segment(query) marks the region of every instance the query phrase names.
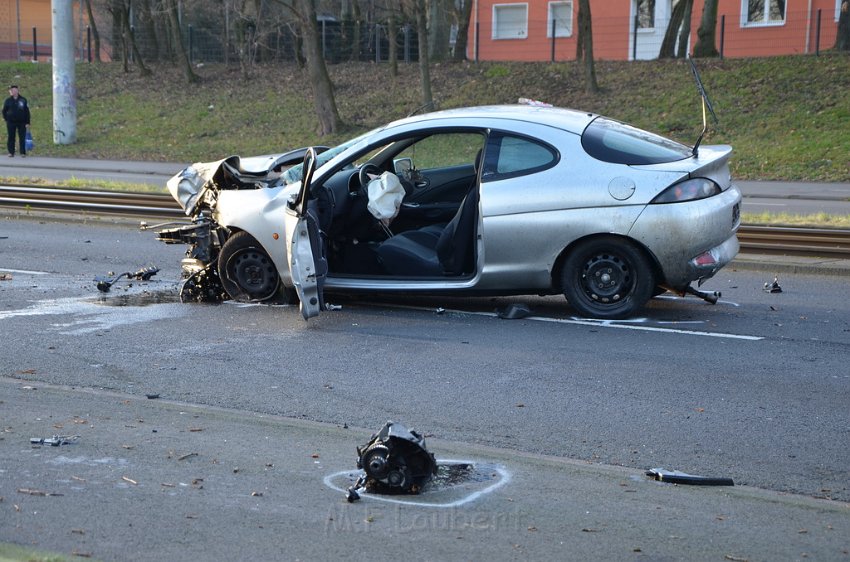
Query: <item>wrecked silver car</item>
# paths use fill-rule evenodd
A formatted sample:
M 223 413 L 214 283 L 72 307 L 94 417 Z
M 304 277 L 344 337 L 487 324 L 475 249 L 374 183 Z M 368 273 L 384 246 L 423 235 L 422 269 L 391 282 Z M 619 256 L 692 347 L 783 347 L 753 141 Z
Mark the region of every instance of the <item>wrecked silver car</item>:
M 690 147 L 599 115 L 561 108 L 505 105 L 448 110 L 401 119 L 333 148 L 308 148 L 260 159 L 231 158 L 187 167 L 168 182 L 168 188 L 193 223 L 159 231 L 161 241 L 191 245 L 184 260 L 184 300 L 238 299 L 264 302 L 299 299 L 305 319 L 320 314 L 324 293 L 424 293 L 497 295 L 562 293 L 581 317 L 619 319 L 633 315 L 655 294 L 668 290 L 716 301 L 716 297 L 690 287 L 713 276 L 737 254 L 741 193 L 731 180 L 728 163 L 732 150 L 729 146 Z

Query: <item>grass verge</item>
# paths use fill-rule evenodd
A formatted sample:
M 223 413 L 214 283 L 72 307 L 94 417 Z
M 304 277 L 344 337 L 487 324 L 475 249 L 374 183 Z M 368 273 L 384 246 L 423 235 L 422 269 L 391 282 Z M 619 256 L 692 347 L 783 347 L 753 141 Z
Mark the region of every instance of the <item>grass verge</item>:
M 238 69 L 211 64 L 197 70 L 203 80 L 187 88 L 178 70 L 169 66 L 153 66 L 154 76 L 144 79 L 134 70 L 125 75 L 120 64 L 77 64 L 77 143 L 69 145 L 53 145 L 51 70 L 50 64 L 0 63 L 0 72 L 21 85 L 23 94 L 30 100 L 37 155 L 113 159 L 168 161 L 204 161 L 230 154 L 266 154 L 311 144 L 333 144 L 393 119 L 407 115 L 421 104 L 417 65 L 400 65 L 398 77 L 390 77 L 387 65 L 349 63 L 329 66 L 343 127 L 339 133 L 321 139 L 315 134 L 317 122 L 305 71 L 290 63 L 255 67 L 246 81 Z M 850 182 L 850 95 L 850 56 L 835 54 L 754 59 L 699 59 L 700 71 L 720 120 L 712 126 L 704 143 L 731 144 L 735 150 L 731 164 L 734 177 L 744 179 Z M 596 94 L 585 93 L 581 66 L 575 63 L 446 63 L 433 65 L 431 73 L 435 98 L 440 108 L 516 102 L 519 96 L 600 113 L 690 144 L 697 138 L 701 124 L 699 102 L 688 65 L 681 61 L 597 62 L 597 74 L 602 90 Z

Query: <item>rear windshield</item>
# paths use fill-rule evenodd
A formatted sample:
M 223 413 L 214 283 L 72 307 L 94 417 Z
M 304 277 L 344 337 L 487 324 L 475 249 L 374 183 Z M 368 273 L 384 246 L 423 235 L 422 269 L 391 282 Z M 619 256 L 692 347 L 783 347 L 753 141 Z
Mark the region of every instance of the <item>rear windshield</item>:
M 688 158 L 693 155 L 690 147 L 652 133 L 609 119 L 598 117 L 587 126 L 582 135 L 582 144 L 586 152 L 594 158 L 607 162 L 631 165 L 653 164 L 671 162 Z

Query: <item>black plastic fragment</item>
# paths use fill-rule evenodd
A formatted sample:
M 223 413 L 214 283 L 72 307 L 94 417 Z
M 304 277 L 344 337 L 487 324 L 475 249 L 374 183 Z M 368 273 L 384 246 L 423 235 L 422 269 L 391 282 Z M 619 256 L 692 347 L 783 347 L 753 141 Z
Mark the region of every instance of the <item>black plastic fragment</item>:
M 655 468 L 647 471 L 645 474 L 657 481 L 676 484 L 703 486 L 734 486 L 734 482 L 732 478 L 716 477 L 708 477 L 689 474 L 678 471 L 671 471 L 661 468 Z
M 105 276 L 98 276 L 94 279 L 97 289 L 102 292 L 108 292 L 112 286 L 123 277 L 144 281 L 148 281 L 153 276 L 160 271 L 158 267 L 150 266 L 139 269 L 135 272 L 126 272 L 116 275 L 112 274 Z
M 502 319 L 521 319 L 529 316 L 533 313 L 528 305 L 521 303 L 513 303 L 498 311 L 498 317 Z

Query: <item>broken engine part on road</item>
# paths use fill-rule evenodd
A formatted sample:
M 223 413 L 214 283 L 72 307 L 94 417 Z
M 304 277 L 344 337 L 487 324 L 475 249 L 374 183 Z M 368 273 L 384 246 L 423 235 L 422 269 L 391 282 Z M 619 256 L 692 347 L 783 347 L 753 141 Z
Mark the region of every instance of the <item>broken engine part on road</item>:
M 388 421 L 378 433 L 373 434 L 369 441 L 361 447 L 357 447 L 357 467 L 365 472 L 348 491 L 347 500 L 352 503 L 360 498 L 358 490 L 364 489 L 368 492 L 387 494 L 418 494 L 437 472 L 436 458 L 426 448 L 424 437 L 401 424 Z

